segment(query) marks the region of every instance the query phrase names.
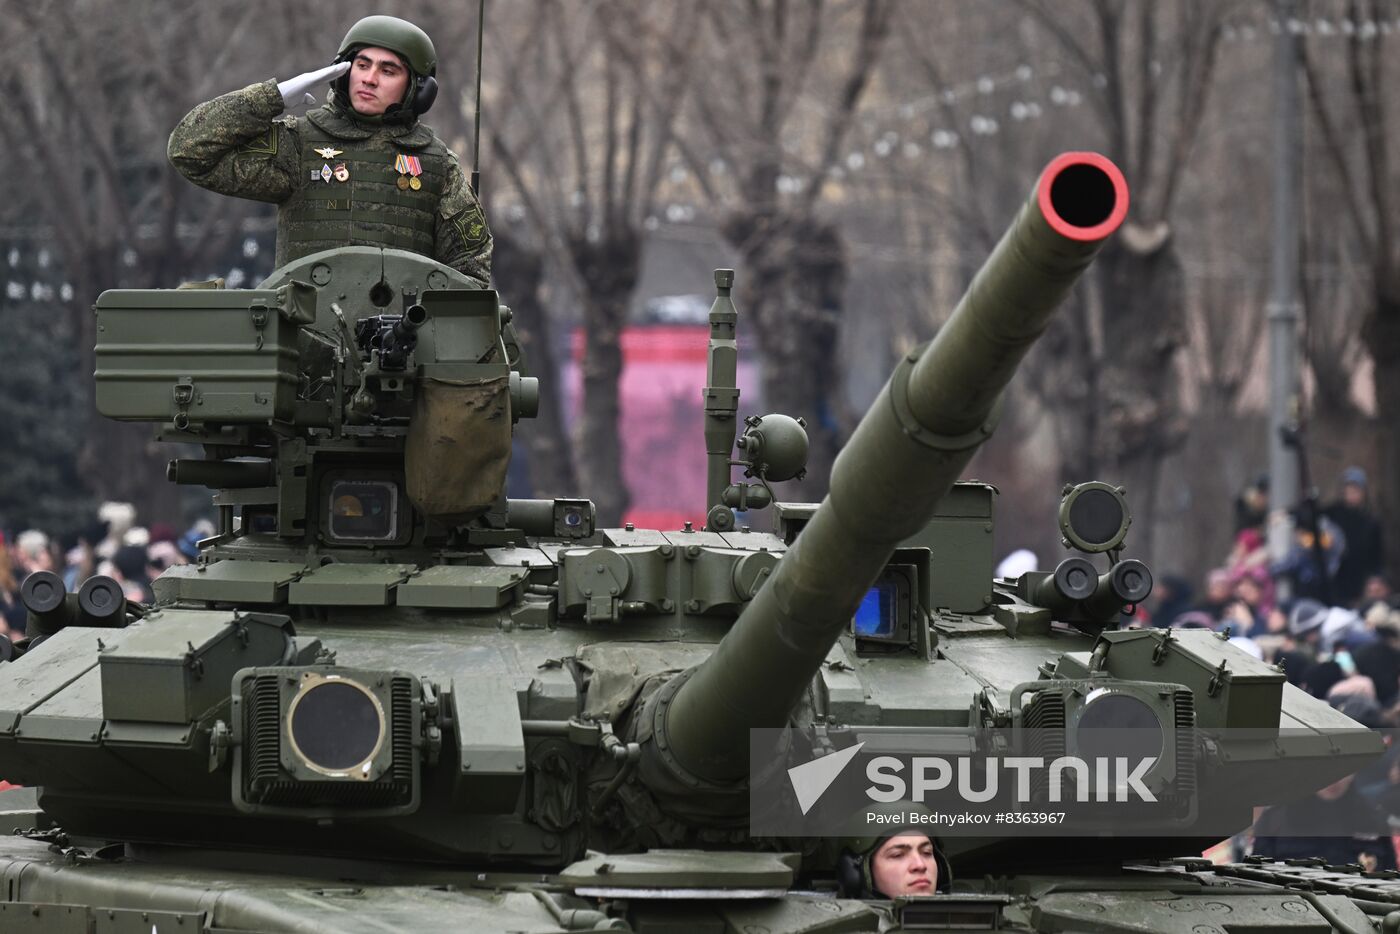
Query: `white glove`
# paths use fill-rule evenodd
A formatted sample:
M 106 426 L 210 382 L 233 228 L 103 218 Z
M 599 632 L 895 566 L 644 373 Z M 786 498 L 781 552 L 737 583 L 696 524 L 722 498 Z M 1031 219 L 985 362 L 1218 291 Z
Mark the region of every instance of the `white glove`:
M 339 62 L 319 69 L 301 74 L 293 78 L 278 83 L 277 88 L 283 99 L 284 107 L 290 107 L 299 102 L 303 95 L 316 85 L 330 82 L 347 72 L 352 64 L 348 62 Z

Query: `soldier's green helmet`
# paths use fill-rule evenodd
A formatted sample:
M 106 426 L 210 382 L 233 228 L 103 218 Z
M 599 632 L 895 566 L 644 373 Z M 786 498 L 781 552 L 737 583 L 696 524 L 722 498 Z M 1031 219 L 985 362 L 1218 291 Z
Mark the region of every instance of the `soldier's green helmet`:
M 886 804 L 873 804 L 853 815 L 847 823 L 846 834 L 838 839 L 837 879 L 842 897 L 857 898 L 884 898 L 889 896 L 875 888 L 872 870 L 872 862 L 876 853 L 887 840 L 906 832 L 924 833 L 933 844 L 937 878 L 935 890 L 940 893 L 950 892 L 952 879 L 951 868 L 933 832 L 932 812 L 919 804 L 907 801 L 897 801 Z
M 384 48 L 399 55 L 414 75 L 402 106 L 415 115 L 425 113 L 431 106 L 437 94 L 436 70 L 437 56 L 431 39 L 421 28 L 403 19 L 386 15 L 371 15 L 360 20 L 351 27 L 340 44 L 336 58 L 336 62 L 352 60 L 356 50 L 367 47 Z M 342 77 L 336 81 L 336 91 L 348 95 L 348 78 Z

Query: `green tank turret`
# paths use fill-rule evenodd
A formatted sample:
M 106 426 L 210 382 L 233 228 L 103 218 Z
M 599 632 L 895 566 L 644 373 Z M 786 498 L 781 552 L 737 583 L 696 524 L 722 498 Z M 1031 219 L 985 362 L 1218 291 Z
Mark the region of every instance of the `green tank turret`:
M 828 497 L 811 518 L 767 583 L 708 660 L 655 697 L 653 735 L 666 741 L 668 753 L 657 756 L 655 742 L 644 751 L 693 777 L 711 781 L 735 780 L 747 771 L 747 729 L 781 726 L 896 548 L 926 525 L 975 452 L 994 430 L 1000 397 L 1021 358 L 1048 325 L 1055 310 L 1102 245 L 1126 215 L 1129 192 L 1119 170 L 1108 161 L 1092 154 L 1070 153 L 1053 162 L 952 315 L 931 343 L 904 358 L 834 463 Z
M 995 579 L 992 485 L 958 478 L 993 427 L 1012 371 L 1127 210 L 1127 185 L 1106 158 L 1073 152 L 1055 160 L 935 340 L 905 357 L 837 460 L 825 503 L 776 502 L 770 483 L 803 475 L 807 441 L 800 418 L 744 413 L 736 383 L 734 271 L 717 272 L 704 397 L 706 497 L 683 530 L 599 528 L 589 499 L 510 499 L 504 485 L 514 423 L 539 407 L 537 381 L 525 373 L 508 306 L 454 269 L 405 251 L 353 246 L 297 258 L 256 287 L 108 291 L 97 300 L 97 403 L 107 417 L 155 425 L 158 439 L 182 445 L 167 478 L 211 490 L 220 521 L 195 562 L 163 573 L 150 606 L 127 601 L 115 581 L 96 576 L 71 592 L 51 573 L 24 582 L 30 637 L 0 646 L 0 778 L 27 786 L 0 793 L 1 930 L 160 931 L 845 931 L 901 929 L 1176 931 L 1261 930 L 1356 930 L 1400 901 L 1400 881 L 1268 860 L 1217 867 L 1198 859 L 1205 833 L 1217 839 L 1249 826 L 1253 808 L 1338 784 L 1381 751 L 1379 739 L 1214 633 L 1124 629 L 1121 610 L 1151 590 L 1151 570 L 1126 554 L 1127 492 L 1096 480 L 1063 489 L 1059 531 L 1075 553 L 1050 572 Z M 1112 754 L 1121 728 L 1152 762 L 1132 778 L 1170 808 L 1172 837 L 1116 834 L 1103 825 L 1025 836 L 1004 825 L 971 835 L 940 831 L 937 885 L 918 847 L 903 850 L 933 896 L 892 892 L 886 832 L 768 824 L 812 805 L 796 776 L 904 753 L 906 737 L 934 737 L 989 774 L 997 757 Z M 755 759 L 755 737 L 768 730 L 784 739 Z M 1030 807 L 1059 784 L 1031 781 Z M 773 531 L 750 530 L 767 510 Z

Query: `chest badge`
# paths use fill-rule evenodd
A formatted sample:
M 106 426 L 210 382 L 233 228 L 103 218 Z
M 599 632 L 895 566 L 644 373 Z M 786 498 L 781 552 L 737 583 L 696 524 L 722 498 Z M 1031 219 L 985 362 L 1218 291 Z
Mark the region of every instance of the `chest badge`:
M 316 153 L 324 159 L 329 160 L 334 159 L 344 151 L 327 146 L 315 150 Z
M 343 183 L 349 180 L 350 174 L 347 165 L 343 162 L 337 164 L 333 171 L 334 178 L 339 182 Z
M 415 191 L 422 189 L 422 182 L 419 177 L 423 171 L 420 158 L 401 154 L 396 157 L 395 168 L 400 174 L 396 182 L 397 187 L 401 190 L 411 189 Z
M 324 182 L 329 183 L 332 177 L 332 170 L 329 164 L 323 164 L 319 172 L 319 176 Z

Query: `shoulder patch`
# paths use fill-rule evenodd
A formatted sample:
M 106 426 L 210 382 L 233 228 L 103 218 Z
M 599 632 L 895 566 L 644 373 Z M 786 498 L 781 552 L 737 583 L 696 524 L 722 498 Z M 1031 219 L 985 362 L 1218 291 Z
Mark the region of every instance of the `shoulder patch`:
M 452 222 L 463 242 L 469 248 L 474 249 L 484 244 L 490 237 L 489 230 L 483 213 L 479 204 L 473 204 L 452 218 Z
M 270 126 L 263 133 L 239 147 L 237 151 L 241 153 L 275 155 L 278 148 L 278 134 L 275 126 Z

